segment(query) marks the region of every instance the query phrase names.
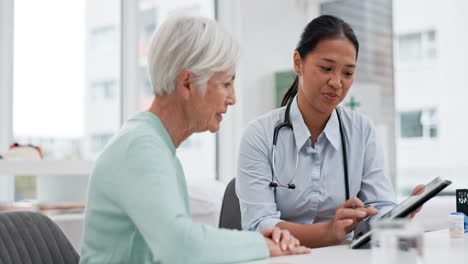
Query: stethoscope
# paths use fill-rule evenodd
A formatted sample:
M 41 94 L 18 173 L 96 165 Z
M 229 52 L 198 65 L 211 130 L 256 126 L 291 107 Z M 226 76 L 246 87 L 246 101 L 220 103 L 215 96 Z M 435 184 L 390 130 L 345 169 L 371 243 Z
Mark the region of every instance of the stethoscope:
M 292 124 L 290 120 L 290 111 L 291 105 L 294 100 L 291 100 L 287 105 L 285 113 L 284 121 L 275 126 L 274 130 L 273 139 L 272 162 L 272 169 L 273 169 L 271 181 L 269 185 L 270 187 L 274 188 L 275 192 L 277 187 L 286 187 L 290 189 L 295 189 L 296 186 L 293 182 L 296 176 L 297 169 L 298 167 L 299 151 L 296 152 L 296 162 L 293 176 L 290 181 L 286 184 L 282 184 L 279 180 L 276 173 L 275 155 L 276 151 L 276 146 L 279 132 L 282 127 L 287 127 L 293 130 Z M 347 153 L 344 129 L 342 125 L 341 118 L 338 109 L 334 109 L 336 110 L 340 131 L 341 141 L 343 152 L 343 158 L 344 176 L 346 196 L 346 200 L 350 199 L 349 198 L 349 189 L 348 172 Z M 276 179 L 276 182 L 273 180 Z

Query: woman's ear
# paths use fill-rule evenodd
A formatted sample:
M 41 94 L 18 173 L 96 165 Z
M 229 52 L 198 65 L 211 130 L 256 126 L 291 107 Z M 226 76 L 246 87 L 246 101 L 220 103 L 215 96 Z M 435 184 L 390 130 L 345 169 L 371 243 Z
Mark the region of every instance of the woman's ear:
M 297 76 L 301 76 L 302 74 L 302 60 L 300 55 L 298 51 L 296 50 L 294 53 L 293 57 L 294 69 Z
M 187 70 L 182 70 L 178 75 L 176 81 L 176 90 L 184 97 L 189 97 L 192 89 L 191 81 L 193 74 L 191 71 Z

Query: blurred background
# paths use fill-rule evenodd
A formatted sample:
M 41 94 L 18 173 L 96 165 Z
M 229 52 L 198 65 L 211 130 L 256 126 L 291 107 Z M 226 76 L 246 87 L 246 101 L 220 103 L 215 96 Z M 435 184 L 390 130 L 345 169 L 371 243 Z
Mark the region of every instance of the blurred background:
M 236 83 L 237 104 L 231 107 L 218 132 L 196 134 L 183 143 L 177 151 L 182 163 L 188 183 L 192 210 L 195 221 L 216 225 L 225 184 L 235 176 L 239 140 L 247 123 L 263 113 L 278 107 L 279 101 L 293 79 L 292 55 L 302 30 L 309 21 L 322 14 L 331 14 L 342 18 L 353 27 L 361 45 L 355 81 L 343 105 L 368 116 L 375 122 L 379 141 L 386 160 L 385 171 L 392 181 L 399 199 L 405 197 L 415 185 L 428 182 L 438 176 L 454 181 L 434 208 L 444 207 L 446 203 L 454 207 L 454 189 L 468 188 L 468 142 L 464 139 L 468 132 L 466 100 L 468 96 L 468 86 L 465 77 L 468 66 L 468 32 L 463 27 L 468 24 L 468 0 L 248 0 L 67 0 L 0 0 L 0 155 L 7 153 L 12 143 L 32 144 L 41 148 L 44 159 L 18 158 L 0 160 L 0 202 L 4 210 L 40 209 L 56 220 L 76 247 L 80 247 L 81 229 L 88 177 L 96 157 L 123 122 L 136 112 L 146 110 L 152 98 L 152 89 L 147 75 L 146 52 L 151 35 L 167 17 L 184 14 L 205 16 L 218 20 L 241 44 L 242 56 L 237 69 Z

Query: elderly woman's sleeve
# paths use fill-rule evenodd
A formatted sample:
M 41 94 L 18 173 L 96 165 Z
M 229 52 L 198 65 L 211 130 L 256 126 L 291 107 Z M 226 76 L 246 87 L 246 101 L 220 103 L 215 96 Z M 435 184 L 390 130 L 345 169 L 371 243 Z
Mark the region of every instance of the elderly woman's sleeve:
M 183 175 L 176 175 L 182 172 L 177 169 L 175 156 L 165 147 L 163 143 L 153 139 L 140 138 L 128 150 L 128 164 L 126 176 L 119 185 L 120 199 L 120 204 L 135 224 L 154 255 L 164 263 L 215 263 L 238 262 L 268 257 L 268 250 L 263 236 L 256 232 L 244 232 L 218 229 L 201 224 L 194 224 L 189 214 L 186 187 Z
M 282 221 L 280 218 L 280 213 L 277 208 L 274 192 L 269 185 L 272 175 L 272 170 L 268 152 L 269 150 L 268 139 L 264 127 L 260 121 L 253 121 L 247 128 L 241 140 L 236 181 L 236 192 L 239 198 L 241 213 L 242 225 L 243 229 L 257 231 L 275 226 L 278 222 Z

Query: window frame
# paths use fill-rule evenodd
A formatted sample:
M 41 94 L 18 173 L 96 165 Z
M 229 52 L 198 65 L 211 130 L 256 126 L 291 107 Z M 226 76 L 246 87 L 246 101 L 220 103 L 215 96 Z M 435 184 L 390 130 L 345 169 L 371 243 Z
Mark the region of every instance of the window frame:
M 2 153 L 8 149 L 10 143 L 13 138 L 12 129 L 13 122 L 12 117 L 13 112 L 12 111 L 13 91 L 12 89 L 13 83 L 13 13 L 14 9 L 13 4 L 13 0 L 2 0 L 0 3 L 0 58 L 2 58 L 0 61 L 0 127 L 4 128 L 0 130 L 0 152 Z
M 13 93 L 13 41 L 14 11 L 13 0 L 2 0 L 0 3 L 0 58 L 2 58 L 0 61 L 0 129 L 0 153 L 7 151 L 13 138 L 12 128 L 13 126 L 13 110 Z M 14 177 L 7 174 L 3 174 L 0 169 L 0 201 L 12 201 L 14 198 Z
M 404 66 L 409 65 L 430 65 L 435 64 L 438 58 L 438 43 L 437 39 L 438 37 L 437 30 L 433 28 L 428 29 L 419 31 L 397 34 L 394 42 L 395 50 L 394 61 L 400 65 Z M 419 41 L 418 58 L 416 59 L 403 60 L 401 57 L 401 42 L 402 38 L 406 37 L 414 35 L 419 37 Z M 427 55 L 430 49 L 434 49 L 435 53 L 433 57 Z M 430 41 L 429 35 L 433 33 L 434 39 Z

